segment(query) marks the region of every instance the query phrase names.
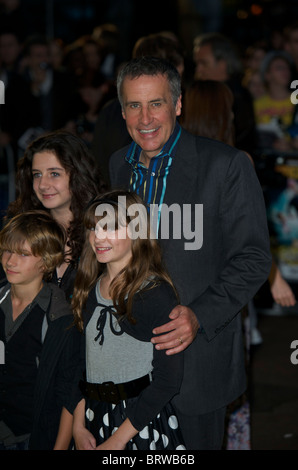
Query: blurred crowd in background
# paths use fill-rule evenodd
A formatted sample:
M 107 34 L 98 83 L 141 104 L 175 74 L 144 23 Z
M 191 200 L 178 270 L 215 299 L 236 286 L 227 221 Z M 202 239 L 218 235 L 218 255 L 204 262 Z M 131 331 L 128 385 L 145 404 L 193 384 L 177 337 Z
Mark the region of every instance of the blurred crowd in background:
M 297 58 L 295 14 L 298 22 L 298 8 L 295 1 L 279 2 L 274 1 L 258 2 L 235 1 L 165 0 L 161 2 L 152 1 L 146 10 L 135 0 L 73 1 L 0 0 L 0 78 L 5 86 L 6 107 L 1 107 L 1 124 L 0 142 L 1 146 L 11 145 L 16 160 L 30 139 L 40 132 L 65 127 L 81 135 L 88 144 L 92 143 L 96 120 L 102 107 L 116 95 L 115 83 L 118 67 L 132 56 L 133 47 L 138 39 L 149 34 L 166 33 L 179 44 L 184 63 L 183 80 L 185 88 L 194 80 L 204 78 L 199 68 L 196 52 L 196 42 L 201 34 L 218 32 L 229 39 L 235 49 L 234 58 L 232 51 L 224 57 L 226 61 L 233 60 L 228 79 L 237 80 L 249 91 L 253 100 L 257 128 L 262 129 L 264 133 L 257 142 L 257 146 L 289 151 L 296 149 L 296 129 L 292 126 L 293 105 L 289 99 L 290 83 L 295 79 Z M 272 123 L 265 114 L 266 103 L 258 99 L 265 94 L 272 98 L 272 94 L 282 95 L 287 103 L 279 103 L 279 109 Z M 274 68 L 271 64 L 272 55 L 284 51 Z M 281 138 L 278 143 L 264 132 L 272 130 Z M 255 143 L 251 141 L 248 145 L 248 150 L 255 151 Z
M 264 191 L 268 212 L 268 222 L 272 237 L 272 249 L 282 274 L 295 290 L 298 283 L 298 131 L 298 115 L 297 111 L 298 79 L 298 6 L 296 1 L 259 1 L 254 3 L 243 0 L 226 1 L 172 0 L 152 1 L 147 6 L 136 0 L 70 0 L 0 0 L 0 80 L 5 84 L 5 104 L 0 105 L 0 208 L 2 216 L 7 206 L 15 197 L 14 177 L 18 161 L 28 144 L 36 137 L 48 131 L 63 128 L 81 137 L 92 151 L 108 184 L 108 161 L 111 153 L 126 144 L 128 137 L 119 111 L 108 116 L 105 109 L 117 100 L 115 81 L 119 67 L 133 56 L 142 54 L 141 40 L 150 36 L 156 47 L 157 37 L 174 54 L 182 79 L 184 94 L 192 89 L 194 103 L 199 94 L 191 87 L 201 81 L 218 81 L 226 83 L 232 92 L 232 110 L 230 115 L 235 131 L 233 144 L 248 153 L 254 164 Z M 119 138 L 109 139 L 109 127 L 116 127 L 116 122 L 119 129 Z M 201 104 L 195 109 L 188 109 L 188 122 L 197 120 L 196 112 Z M 268 304 L 265 292 L 259 297 L 260 309 Z M 219 109 L 219 98 L 213 107 L 213 112 Z M 187 122 L 185 112 L 182 116 L 183 124 Z

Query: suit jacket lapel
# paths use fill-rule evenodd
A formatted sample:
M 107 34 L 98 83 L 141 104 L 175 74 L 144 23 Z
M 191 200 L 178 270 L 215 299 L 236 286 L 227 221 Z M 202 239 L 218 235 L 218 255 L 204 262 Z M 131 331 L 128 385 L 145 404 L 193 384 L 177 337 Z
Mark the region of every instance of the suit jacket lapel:
M 197 174 L 198 162 L 193 159 L 194 152 L 192 147 L 195 140 L 193 139 L 192 143 L 185 139 L 186 131 L 182 130 L 181 136 L 177 146 L 176 153 L 173 158 L 172 164 L 168 178 L 166 191 L 164 199 L 164 203 L 170 205 L 175 202 L 180 204 L 187 203 L 193 203 L 194 201 L 193 197 L 191 197 L 195 188 L 197 180 Z M 187 180 L 187 186 L 185 183 Z

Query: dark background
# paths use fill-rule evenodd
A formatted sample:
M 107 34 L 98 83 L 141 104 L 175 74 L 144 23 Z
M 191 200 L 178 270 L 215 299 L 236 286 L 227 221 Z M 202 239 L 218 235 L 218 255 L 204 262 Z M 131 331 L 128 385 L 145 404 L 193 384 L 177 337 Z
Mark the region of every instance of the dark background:
M 18 28 L 24 37 L 35 32 L 46 34 L 48 38 L 61 38 L 66 44 L 70 43 L 81 35 L 91 33 L 95 26 L 105 23 L 112 23 L 118 26 L 121 36 L 121 51 L 123 60 L 130 58 L 131 48 L 137 38 L 147 34 L 164 30 L 170 30 L 176 33 L 184 45 L 187 52 L 190 52 L 190 44 L 195 35 L 208 30 L 220 31 L 234 40 L 243 48 L 257 40 L 264 39 L 270 40 L 272 33 L 281 30 L 287 24 L 298 17 L 298 0 L 262 0 L 253 2 L 245 0 L 152 0 L 145 2 L 138 0 L 20 0 L 20 8 L 13 18 L 14 25 L 18 24 Z

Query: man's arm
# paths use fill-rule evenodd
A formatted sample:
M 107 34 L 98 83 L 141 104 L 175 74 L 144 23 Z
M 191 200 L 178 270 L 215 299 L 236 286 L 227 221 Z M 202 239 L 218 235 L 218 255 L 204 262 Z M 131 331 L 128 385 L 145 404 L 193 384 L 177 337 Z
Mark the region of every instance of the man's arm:
M 282 276 L 281 273 L 274 260 L 272 261 L 272 267 L 269 278 L 270 289 L 273 298 L 276 303 L 284 307 L 291 307 L 295 305 L 296 301 L 295 295 L 293 291 L 290 286 Z
M 271 257 L 266 215 L 263 195 L 254 170 L 246 155 L 240 151 L 231 163 L 226 176 L 220 204 L 220 210 L 218 216 L 221 222 L 222 240 L 222 256 L 225 256 L 226 260 L 214 283 L 207 288 L 201 296 L 195 299 L 186 307 L 180 307 L 181 311 L 180 315 L 167 324 L 160 327 L 155 333 L 168 333 L 152 340 L 159 349 L 169 349 L 166 354 L 179 352 L 186 348 L 193 340 L 198 330 L 199 325 L 204 328 L 206 339 L 210 340 L 226 327 L 229 323 L 255 294 L 268 277 L 272 261 Z M 179 312 L 172 312 L 174 316 Z M 193 320 L 197 317 L 197 323 Z

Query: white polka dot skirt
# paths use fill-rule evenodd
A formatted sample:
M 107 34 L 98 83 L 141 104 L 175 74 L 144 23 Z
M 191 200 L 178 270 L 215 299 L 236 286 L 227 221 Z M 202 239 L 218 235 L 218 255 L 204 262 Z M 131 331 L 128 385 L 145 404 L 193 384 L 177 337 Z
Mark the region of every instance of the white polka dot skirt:
M 171 404 L 167 404 L 158 415 L 133 438 L 127 443 L 126 450 L 185 450 L 185 448 L 175 411 Z M 126 418 L 126 404 L 138 400 L 133 398 L 126 401 L 122 401 L 116 405 L 86 398 L 86 406 L 85 410 L 86 424 L 87 429 L 95 436 L 98 445 L 102 443 L 110 437 L 118 428 Z

